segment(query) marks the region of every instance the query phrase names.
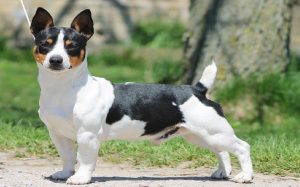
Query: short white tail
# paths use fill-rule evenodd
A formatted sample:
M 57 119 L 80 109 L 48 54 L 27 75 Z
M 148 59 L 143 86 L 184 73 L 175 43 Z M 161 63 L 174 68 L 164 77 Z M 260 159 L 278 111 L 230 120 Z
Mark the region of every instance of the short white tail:
M 202 74 L 202 76 L 199 82 L 208 89 L 213 85 L 217 72 L 217 65 L 216 67 L 215 63 L 213 59 L 212 63 L 205 68 Z

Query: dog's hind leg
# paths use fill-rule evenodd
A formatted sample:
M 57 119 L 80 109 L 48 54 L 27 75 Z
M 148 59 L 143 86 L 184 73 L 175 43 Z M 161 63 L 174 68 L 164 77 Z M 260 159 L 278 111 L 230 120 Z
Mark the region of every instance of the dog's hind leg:
M 210 150 L 215 153 L 219 161 L 218 168 L 211 176 L 212 178 L 219 179 L 227 179 L 229 176 L 231 172 L 232 167 L 231 166 L 230 158 L 229 153 L 225 151 L 221 151 L 221 152 L 214 148 L 210 146 L 202 139 L 198 136 L 193 134 L 191 134 L 183 136 L 187 141 L 191 143 Z
M 219 133 L 210 134 L 205 130 L 201 130 L 197 131 L 193 130 L 194 135 L 196 135 L 200 138 L 197 139 L 202 141 L 203 142 L 199 145 L 203 144 L 206 145 L 209 149 L 215 152 L 216 151 L 218 152 L 221 159 L 221 163 L 220 164 L 222 168 L 222 162 L 226 163 L 225 164 L 224 166 L 229 166 L 226 154 L 222 153 L 223 152 L 229 152 L 233 154 L 238 158 L 241 168 L 242 171 L 237 175 L 233 178 L 233 181 L 241 183 L 246 183 L 250 182 L 253 178 L 253 173 L 252 164 L 250 156 L 250 145 L 245 142 L 237 138 L 234 134 L 229 133 L 217 132 Z M 226 170 L 230 171 L 230 167 Z M 229 173 L 226 174 L 229 175 Z M 213 176 L 214 178 L 214 173 Z
M 50 177 L 56 180 L 59 180 L 66 179 L 73 175 L 74 173 L 74 166 L 76 162 L 76 158 L 75 143 L 74 141 L 58 134 L 50 130 L 49 129 L 49 134 L 52 140 L 56 147 L 59 154 L 62 159 L 63 163 L 63 170 L 61 171 L 59 171 L 51 175 Z
M 218 169 L 211 175 L 212 178 L 219 179 L 225 179 L 229 178 L 229 176 L 231 172 L 232 167 L 231 166 L 230 158 L 229 153 L 225 151 L 219 152 L 216 151 L 215 154 L 217 155 L 219 163 Z
M 241 140 L 235 136 L 234 138 L 235 140 L 234 144 L 229 148 L 230 152 L 231 152 L 238 157 L 238 158 L 241 168 L 242 171 L 233 178 L 233 181 L 241 183 L 246 183 L 251 182 L 251 181 L 253 178 L 253 173 L 252 162 L 250 156 L 250 145 L 244 141 L 242 140 Z

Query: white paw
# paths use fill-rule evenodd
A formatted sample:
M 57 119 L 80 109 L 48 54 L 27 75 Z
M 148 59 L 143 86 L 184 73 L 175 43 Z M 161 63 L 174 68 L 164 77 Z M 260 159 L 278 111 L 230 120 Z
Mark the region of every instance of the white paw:
M 216 179 L 225 179 L 229 178 L 230 172 L 231 171 L 227 172 L 226 171 L 225 169 L 220 169 L 220 168 L 216 170 L 211 176 L 211 178 Z
M 91 180 L 91 176 L 86 174 L 76 174 L 74 175 L 69 178 L 68 179 L 66 182 L 68 184 L 75 184 L 73 185 L 85 184 L 89 183 Z
M 251 182 L 253 178 L 252 174 L 250 174 L 243 172 L 241 172 L 235 176 L 232 180 L 235 182 L 240 183 L 249 183 Z
M 50 177 L 55 180 L 63 180 L 68 178 L 74 174 L 74 171 L 66 171 L 62 170 L 64 171 L 59 171 L 51 175 Z

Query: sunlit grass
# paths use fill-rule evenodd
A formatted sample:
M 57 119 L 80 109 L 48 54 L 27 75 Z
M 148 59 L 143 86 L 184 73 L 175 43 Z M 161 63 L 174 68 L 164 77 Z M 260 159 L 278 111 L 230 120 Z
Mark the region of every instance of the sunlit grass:
M 217 160 L 214 154 L 209 151 L 190 144 L 181 138 L 175 138 L 159 146 L 155 146 L 146 141 L 133 142 L 121 141 L 114 141 L 104 142 L 100 148 L 99 155 L 103 160 L 114 163 L 121 163 L 126 162 L 138 166 L 151 166 L 160 167 L 165 166 L 174 167 L 182 163 L 189 162 L 186 166 L 194 168 L 202 166 L 209 167 L 215 167 L 217 164 Z M 300 177 L 300 144 L 299 146 L 300 138 L 292 135 L 287 131 L 275 131 L 272 133 L 261 133 L 253 131 L 245 133 L 238 129 L 236 133 L 251 145 L 251 154 L 255 171 L 268 174 L 287 175 Z M 21 122 L 18 124 L 8 124 L 0 121 L 0 150 L 5 151 L 14 151 L 16 157 L 28 157 L 33 155 L 43 157 L 58 156 L 56 151 L 48 135 L 47 129 L 43 126 L 41 127 L 35 127 L 29 124 L 25 124 Z M 236 158 L 232 156 L 234 167 L 239 169 Z

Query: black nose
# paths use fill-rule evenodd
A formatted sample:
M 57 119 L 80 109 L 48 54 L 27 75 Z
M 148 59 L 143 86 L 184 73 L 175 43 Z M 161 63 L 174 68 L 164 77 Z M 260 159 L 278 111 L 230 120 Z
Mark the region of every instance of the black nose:
M 64 59 L 60 56 L 53 56 L 51 57 L 50 57 L 49 61 L 51 65 L 58 65 L 62 64 L 63 60 Z

